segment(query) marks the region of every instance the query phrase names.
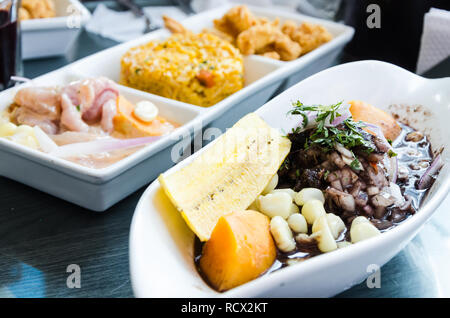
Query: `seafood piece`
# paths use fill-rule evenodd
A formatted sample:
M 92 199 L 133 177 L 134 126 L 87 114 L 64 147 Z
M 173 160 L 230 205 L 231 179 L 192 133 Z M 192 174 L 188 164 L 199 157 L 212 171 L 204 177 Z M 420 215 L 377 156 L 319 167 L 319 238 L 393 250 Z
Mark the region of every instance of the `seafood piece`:
M 62 94 L 66 96 L 66 108 L 63 104 L 63 112 L 66 111 L 63 115 L 65 121 L 61 120 L 66 127 L 79 127 L 74 131 L 86 131 L 83 125 L 79 121 L 78 116 L 83 121 L 89 124 L 92 124 L 100 121 L 104 131 L 111 132 L 113 127 L 113 117 L 112 102 L 117 108 L 117 100 L 119 93 L 116 84 L 107 78 L 102 77 L 95 79 L 88 79 L 81 82 L 75 82 L 64 88 L 64 93 Z M 108 102 L 106 117 L 103 119 L 103 111 Z M 76 108 L 77 113 L 70 107 L 70 103 Z M 69 116 L 75 116 L 71 120 Z
M 56 123 L 48 118 L 44 115 L 38 114 L 34 112 L 28 108 L 24 107 L 16 107 L 11 113 L 10 117 L 12 121 L 16 123 L 21 125 L 38 126 L 45 132 L 48 134 L 56 134 L 59 129 L 59 124 L 56 120 Z
M 165 27 L 166 28 L 172 33 L 185 33 L 189 32 L 182 24 L 175 20 L 169 17 L 164 15 L 163 18 L 164 23 Z
M 300 45 L 302 49 L 302 54 L 305 54 L 315 49 L 321 45 L 331 40 L 332 36 L 325 27 L 307 22 L 303 22 L 303 23 L 296 27 L 295 26 L 295 22 L 291 21 L 286 21 L 281 28 L 282 32 L 290 37 L 294 41 Z
M 283 34 L 279 36 L 275 40 L 274 44 L 275 50 L 279 55 L 281 59 L 281 60 L 288 61 L 294 60 L 300 56 L 302 52 L 302 49 L 300 45 L 289 38 L 290 37 Z
M 81 117 L 81 113 L 77 106 L 74 105 L 72 101 L 66 93 L 63 93 L 61 98 L 62 100 L 62 104 L 61 125 L 71 131 L 86 132 L 89 130 L 89 126 L 83 121 Z
M 52 87 L 25 87 L 17 92 L 14 98 L 14 103 L 20 106 L 27 108 L 31 111 L 37 113 L 35 114 L 43 115 L 50 120 L 55 120 L 59 119 L 61 108 L 60 93 L 59 89 Z
M 110 133 L 114 130 L 114 117 L 116 116 L 117 112 L 117 103 L 115 99 L 111 99 L 107 101 L 107 102 L 103 104 L 102 111 L 101 126 L 104 131 Z
M 271 51 L 267 52 L 259 54 L 260 55 L 265 57 L 270 58 L 277 60 L 280 60 L 281 59 L 280 54 L 279 54 L 275 51 Z
M 240 6 L 236 6 L 230 9 L 222 18 L 214 20 L 214 25 L 217 29 L 221 31 L 229 34 L 234 37 L 253 26 L 258 25 L 258 20 L 250 11 L 247 6 L 241 5 Z
M 246 55 L 254 54 L 258 51 L 262 50 L 266 47 L 274 43 L 278 36 L 281 36 L 281 32 L 268 23 L 263 25 L 256 25 L 241 33 L 239 35 L 237 38 L 237 45 L 241 52 Z
M 301 48 L 298 43 L 294 42 L 286 35 L 281 32 L 277 27 L 272 24 L 262 24 L 260 25 L 256 25 L 239 34 L 237 41 L 238 47 L 243 54 L 248 55 L 268 51 L 276 51 L 282 60 L 292 60 L 301 55 Z M 274 48 L 271 50 L 270 47 Z

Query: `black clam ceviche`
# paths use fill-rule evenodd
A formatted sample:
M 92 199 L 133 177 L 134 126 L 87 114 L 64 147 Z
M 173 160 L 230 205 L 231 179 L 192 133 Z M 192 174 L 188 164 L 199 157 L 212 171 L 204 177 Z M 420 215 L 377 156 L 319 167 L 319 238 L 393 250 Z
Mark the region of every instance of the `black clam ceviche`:
M 275 189 L 270 193 L 259 197 L 255 205 L 262 212 L 272 216 L 271 230 L 280 253 L 274 269 L 298 262 L 315 255 L 336 250 L 380 234 L 394 227 L 418 211 L 421 202 L 443 164 L 438 153 L 434 158 L 430 143 L 424 134 L 402 123 L 397 123 L 392 116 L 381 110 L 361 101 L 352 101 L 345 106 L 342 102 L 332 105 L 319 105 L 309 106 L 296 101 L 288 115 L 302 117 L 301 125 L 287 135 L 292 144 L 290 152 L 280 168 L 271 185 Z M 289 213 L 279 216 L 278 208 L 271 205 L 274 200 L 285 200 L 295 205 L 300 213 Z
M 219 291 L 225 291 L 245 283 L 260 276 L 324 253 L 328 253 L 377 236 L 393 228 L 416 213 L 443 165 L 440 154 L 442 149 L 433 149 L 424 133 L 400 122 L 383 110 L 361 101 L 340 102 L 330 105 L 309 105 L 296 101 L 286 116 L 298 119 L 298 125 L 285 135 L 268 125 L 257 114 L 251 113 L 240 120 L 197 158 L 177 172 L 159 177 L 162 188 L 197 237 L 194 254 L 198 272 L 210 286 Z M 199 174 L 203 177 L 193 185 L 190 176 Z M 233 161 L 237 156 L 251 160 Z M 268 152 L 273 160 L 266 162 Z

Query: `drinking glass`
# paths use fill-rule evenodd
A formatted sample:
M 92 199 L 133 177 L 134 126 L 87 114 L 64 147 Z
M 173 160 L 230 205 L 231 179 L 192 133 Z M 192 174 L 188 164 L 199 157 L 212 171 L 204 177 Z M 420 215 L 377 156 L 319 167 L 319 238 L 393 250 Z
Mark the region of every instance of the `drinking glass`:
M 11 78 L 11 76 L 21 76 L 22 74 L 21 45 L 20 28 L 18 16 L 18 12 L 20 5 L 20 0 L 0 0 L 0 91 L 13 86 L 14 82 Z

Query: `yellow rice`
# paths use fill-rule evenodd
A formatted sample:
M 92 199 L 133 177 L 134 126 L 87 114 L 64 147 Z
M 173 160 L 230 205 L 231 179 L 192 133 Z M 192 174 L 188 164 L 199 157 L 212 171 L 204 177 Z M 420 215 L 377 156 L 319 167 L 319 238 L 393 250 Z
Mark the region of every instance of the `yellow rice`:
M 183 34 L 174 34 L 165 41 L 152 41 L 144 45 L 132 48 L 121 58 L 121 83 L 127 86 L 176 100 L 201 106 L 211 106 L 244 87 L 243 75 L 244 69 L 242 56 L 238 50 L 229 43 L 211 34 L 202 33 L 198 34 L 185 33 Z M 208 88 L 198 80 L 197 76 L 202 69 L 212 74 L 214 82 L 213 86 Z

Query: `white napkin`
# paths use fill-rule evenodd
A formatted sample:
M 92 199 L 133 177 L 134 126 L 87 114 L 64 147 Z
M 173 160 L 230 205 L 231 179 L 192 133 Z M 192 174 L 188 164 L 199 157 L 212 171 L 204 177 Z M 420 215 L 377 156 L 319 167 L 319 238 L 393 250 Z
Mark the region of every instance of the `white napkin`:
M 142 35 L 145 28 L 145 18 L 136 18 L 131 11 L 120 12 L 109 9 L 104 4 L 99 4 L 96 8 L 90 20 L 85 27 L 87 31 L 98 34 L 104 37 L 120 42 L 127 41 L 138 37 Z M 282 8 L 286 8 L 286 2 L 293 3 L 294 0 L 193 0 L 191 5 L 194 11 L 199 12 L 215 8 L 227 4 L 245 4 L 262 6 L 266 7 L 270 6 Z M 184 19 L 187 15 L 175 6 L 152 6 L 144 8 L 144 11 L 151 20 L 152 25 L 160 27 L 164 26 L 162 15 L 166 15 L 176 20 L 180 21 Z
M 431 8 L 429 12 L 425 14 L 424 20 L 424 24 L 416 73 L 422 74 L 437 64 L 450 56 L 450 11 L 443 10 L 439 9 Z
M 145 28 L 145 21 L 144 17 L 138 18 L 130 11 L 120 12 L 109 9 L 104 4 L 99 4 L 96 8 L 90 20 L 85 27 L 87 31 L 98 34 L 106 38 L 109 38 L 118 42 L 124 42 L 138 37 L 142 35 Z M 185 18 L 186 14 L 176 7 L 164 6 L 154 6 L 144 8 L 145 13 L 150 19 L 153 26 L 163 27 L 162 15 L 166 15 L 179 21 Z

